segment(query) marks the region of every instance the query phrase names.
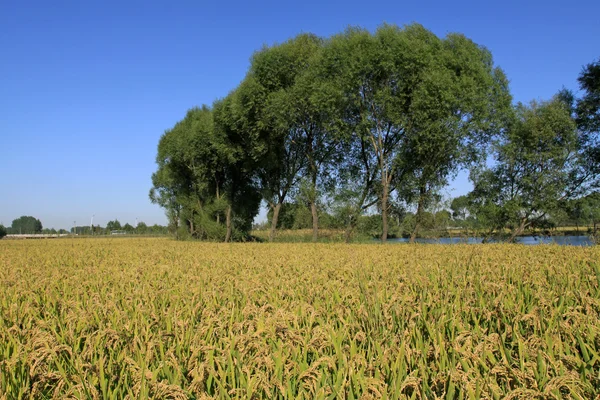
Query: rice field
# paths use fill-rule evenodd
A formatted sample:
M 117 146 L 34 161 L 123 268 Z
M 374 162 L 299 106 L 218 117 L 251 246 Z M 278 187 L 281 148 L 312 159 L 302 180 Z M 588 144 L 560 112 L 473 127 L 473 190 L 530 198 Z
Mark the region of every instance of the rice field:
M 0 241 L 0 399 L 149 399 L 297 399 L 515 399 L 600 399 L 600 247 L 579 248 L 551 246 L 487 245 L 263 244 L 218 244 L 170 241 L 166 239 L 117 239 Z

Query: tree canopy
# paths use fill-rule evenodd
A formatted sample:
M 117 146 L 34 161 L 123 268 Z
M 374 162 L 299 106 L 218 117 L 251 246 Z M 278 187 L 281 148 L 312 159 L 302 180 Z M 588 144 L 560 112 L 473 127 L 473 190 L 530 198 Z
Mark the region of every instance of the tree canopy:
M 190 109 L 184 118 L 164 133 L 159 142 L 150 199 L 165 209 L 171 230 L 179 237 L 226 241 L 247 239 L 261 202 L 268 206 L 269 240 L 273 240 L 279 227 L 305 227 L 309 219 L 313 241 L 319 239 L 319 217 L 333 218 L 345 228 L 348 239 L 364 215 L 380 217 L 380 238 L 386 241 L 392 222 L 395 232 L 409 228 L 412 241 L 423 227 L 430 227 L 429 216 L 447 227 L 452 219 L 464 225 L 468 219 L 495 232 L 510 225 L 514 236 L 535 222 L 543 220 L 565 202 L 593 192 L 598 186 L 600 173 L 598 61 L 586 66 L 578 79 L 584 95 L 579 99 L 565 91 L 551 100 L 513 106 L 505 74 L 494 62 L 490 51 L 461 34 L 451 33 L 441 38 L 417 23 L 402 27 L 384 24 L 373 32 L 355 27 L 325 39 L 306 33 L 279 44 L 264 47 L 252 55 L 247 74 L 236 88 L 213 104 Z M 460 170 L 470 170 L 475 190 L 451 204 L 452 213 L 437 208 L 442 190 Z M 411 220 L 402 224 L 400 217 Z
M 558 97 L 548 102 L 533 102 L 529 105 L 518 104 L 513 120 L 495 147 L 496 166 L 474 173 L 475 187 L 471 197 L 479 207 L 479 212 L 488 216 L 492 229 L 500 229 L 509 224 L 514 227 L 510 239 L 512 240 L 533 222 L 547 218 L 551 211 L 557 208 L 560 202 L 571 196 L 567 191 L 569 183 L 570 171 L 575 168 L 577 147 L 577 133 L 576 126 L 565 104 Z
M 11 228 L 11 232 L 15 234 L 36 234 L 41 233 L 43 228 L 42 224 L 39 219 L 32 216 L 22 216 L 12 221 Z
M 575 118 L 580 134 L 579 142 L 581 155 L 579 162 L 580 167 L 572 176 L 572 181 L 576 189 L 584 193 L 600 188 L 600 60 L 586 65 L 578 78 L 580 89 L 583 93 L 582 97 L 576 101 L 575 108 Z

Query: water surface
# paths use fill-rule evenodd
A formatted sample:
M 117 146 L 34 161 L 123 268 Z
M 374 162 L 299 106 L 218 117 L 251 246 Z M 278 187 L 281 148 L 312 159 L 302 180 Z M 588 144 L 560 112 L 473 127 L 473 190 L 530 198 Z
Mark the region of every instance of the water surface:
M 579 246 L 590 246 L 594 244 L 589 236 L 524 236 L 516 238 L 515 242 L 526 245 L 551 244 Z M 462 243 L 475 244 L 482 243 L 483 238 L 479 237 L 470 237 L 466 238 L 462 237 L 444 238 L 431 239 L 427 238 L 420 238 L 416 239 L 417 243 L 457 244 Z M 409 243 L 409 238 L 395 238 L 393 239 L 388 239 L 389 242 L 402 243 Z

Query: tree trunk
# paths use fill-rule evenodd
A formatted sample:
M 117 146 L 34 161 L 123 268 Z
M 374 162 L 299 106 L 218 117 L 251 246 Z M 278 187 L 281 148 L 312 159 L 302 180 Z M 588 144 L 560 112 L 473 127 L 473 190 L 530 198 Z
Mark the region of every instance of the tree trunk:
M 358 219 L 358 217 L 360 214 L 358 211 L 356 214 L 349 216 L 349 220 L 344 233 L 345 241 L 345 243 L 350 243 L 352 239 L 354 231 L 356 227 Z
M 316 201 L 317 201 L 317 186 L 318 168 L 314 158 L 313 137 L 311 132 L 310 138 L 308 142 L 308 146 L 307 157 L 309 162 L 310 170 L 311 187 L 310 198 L 310 204 L 312 217 L 313 233 L 312 241 L 317 243 L 318 237 L 318 217 Z
M 411 234 L 409 242 L 410 244 L 414 244 L 416 240 L 419 228 L 420 228 L 420 224 L 418 220 L 418 218 L 416 221 L 415 228 L 414 228 L 412 233 Z
M 217 182 L 216 191 L 216 199 L 218 200 L 220 199 L 219 186 Z M 217 220 L 217 224 L 220 224 L 220 212 L 217 212 L 217 217 L 216 215 Z
M 388 192 L 389 188 L 387 183 L 387 179 L 382 181 L 383 187 L 383 191 L 381 200 L 382 218 L 382 230 L 381 241 L 384 242 L 387 240 L 389 226 L 388 228 L 388 198 L 389 194 Z
M 368 195 L 371 187 L 371 183 L 367 182 L 357 206 L 356 209 L 350 212 L 349 221 L 345 233 L 345 239 L 346 243 L 350 243 L 354 231 L 358 224 L 359 219 L 363 212 L 365 208 L 365 202 Z
M 482 243 L 485 244 L 489 242 L 490 242 L 491 239 L 494 232 L 494 230 L 493 228 L 488 231 L 490 232 L 485 233 L 484 231 L 483 236 L 483 238 Z
M 269 242 L 273 242 L 275 235 L 278 219 L 279 214 L 281 207 L 281 203 L 277 203 L 273 209 L 273 213 L 272 220 L 271 228 L 269 236 Z
M 417 211 L 415 217 L 415 227 L 411 234 L 409 243 L 414 244 L 416 240 L 420 227 L 423 210 L 424 206 L 425 196 L 425 190 L 422 186 L 419 190 L 419 198 L 417 207 Z
M 351 224 L 349 224 L 346 229 L 345 232 L 344 237 L 345 235 L 345 243 L 350 243 L 351 241 L 352 236 L 353 228 Z
M 174 225 L 175 232 L 175 236 L 176 240 L 179 240 L 179 228 L 180 220 L 179 211 L 175 211 L 174 214 L 174 215 L 171 219 L 173 227 Z
M 225 242 L 227 242 L 231 241 L 232 233 L 232 223 L 231 219 L 232 209 L 231 205 L 229 205 L 226 212 L 226 233 Z
M 513 231 L 511 235 L 507 241 L 509 243 L 513 243 L 517 236 L 523 232 L 525 228 L 527 220 L 527 216 L 523 218 L 522 217 L 519 226 L 514 230 Z
M 317 242 L 318 238 L 318 218 L 317 207 L 315 203 L 314 198 L 311 202 L 312 221 L 313 225 L 313 236 L 312 238 L 313 242 Z

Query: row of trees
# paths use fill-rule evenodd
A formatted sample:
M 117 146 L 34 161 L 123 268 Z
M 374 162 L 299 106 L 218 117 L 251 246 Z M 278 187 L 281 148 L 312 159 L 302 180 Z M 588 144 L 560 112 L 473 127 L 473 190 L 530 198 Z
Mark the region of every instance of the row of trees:
M 152 177 L 151 200 L 165 208 L 171 227 L 179 236 L 228 241 L 246 238 L 262 201 L 268 204 L 271 224 L 269 239 L 274 238 L 282 211 L 288 203 L 303 204 L 310 212 L 314 240 L 318 240 L 319 216 L 328 211 L 342 219 L 349 240 L 363 214 L 377 214 L 381 220 L 381 240 L 387 240 L 391 214 L 414 210 L 413 241 L 422 227 L 427 210 L 438 200 L 440 191 L 462 168 L 469 168 L 475 189 L 469 197 L 471 208 L 495 230 L 517 221 L 516 235 L 558 203 L 592 191 L 598 177 L 598 144 L 593 85 L 582 85 L 588 96 L 578 100 L 565 90 L 550 101 L 512 106 L 507 80 L 502 70 L 495 66 L 490 52 L 460 34 L 450 34 L 442 39 L 417 24 L 401 28 L 384 24 L 374 33 L 356 27 L 326 39 L 305 33 L 282 44 L 264 48 L 253 55 L 247 75 L 237 88 L 211 106 L 191 109 L 184 118 L 162 136 L 158 146 L 157 170 Z M 493 155 L 492 168 L 485 162 Z
M 421 214 L 421 227 L 428 236 L 442 236 L 448 234 L 448 228 L 460 226 L 462 221 L 453 218 L 441 198 Z M 312 229 L 312 220 L 311 211 L 307 204 L 293 201 L 283 205 L 278 220 L 277 229 L 294 230 Z M 415 213 L 403 208 L 391 207 L 388 216 L 388 233 L 393 237 L 408 237 L 413 233 L 416 221 Z M 346 228 L 347 224 L 346 216 L 341 209 L 319 206 L 319 229 L 336 230 L 342 230 Z M 371 213 L 358 216 L 354 232 L 363 237 L 380 237 L 382 230 L 382 224 L 381 215 L 377 213 Z M 271 226 L 273 213 L 269 211 L 266 222 L 254 225 L 255 230 L 264 230 Z
M 42 233 L 43 227 L 41 221 L 32 216 L 21 216 L 21 217 L 14 219 L 10 227 L 6 228 L 3 227 L 7 234 L 35 234 Z
M 41 221 L 32 216 L 22 216 L 14 220 L 9 228 L 0 225 L 0 239 L 8 234 L 61 234 L 74 233 L 82 235 L 97 235 L 110 234 L 114 231 L 122 231 L 128 234 L 141 234 L 164 235 L 169 233 L 168 227 L 156 224 L 149 226 L 143 222 L 139 222 L 135 227 L 127 223 L 123 225 L 117 220 L 107 222 L 106 228 L 98 225 L 90 226 L 77 226 L 73 227 L 68 231 L 64 229 L 43 228 Z
M 477 205 L 469 195 L 462 195 L 449 200 L 438 196 L 421 216 L 421 233 L 429 238 L 436 238 L 457 235 L 460 228 L 460 235 L 465 235 L 500 239 L 499 235 L 510 238 L 505 229 L 494 230 L 482 214 L 477 217 Z M 589 195 L 574 199 L 563 201 L 543 218 L 531 222 L 530 229 L 547 234 L 562 234 L 576 232 L 597 232 L 600 227 L 600 192 L 595 192 Z M 311 213 L 306 204 L 291 202 L 283 205 L 278 223 L 278 229 L 293 230 L 304 230 L 312 227 Z M 411 237 L 416 223 L 416 216 L 414 212 L 403 208 L 392 208 L 389 215 L 389 232 L 394 237 Z M 381 216 L 375 213 L 360 216 L 357 221 L 356 232 L 362 237 L 378 237 L 382 230 Z M 345 229 L 345 222 L 342 215 L 330 209 L 320 209 L 319 218 L 320 227 L 329 230 Z M 260 230 L 268 229 L 272 222 L 272 213 L 268 213 L 267 221 L 255 225 L 253 229 Z M 509 223 L 502 228 L 512 228 Z M 565 228 L 559 232 L 555 229 L 559 227 Z
M 105 227 L 99 225 L 87 226 L 78 226 L 71 228 L 70 232 L 82 235 L 108 235 L 115 232 L 130 234 L 151 235 L 167 235 L 169 232 L 168 227 L 155 224 L 150 226 L 143 222 L 139 222 L 135 227 L 127 222 L 123 225 L 116 219 L 112 221 L 109 221 Z
M 544 102 L 533 102 L 527 107 L 520 104 L 515 107 L 508 125 L 492 144 L 494 163 L 492 167 L 476 168 L 470 172 L 475 189 L 468 195 L 473 215 L 488 229 L 490 235 L 507 227 L 511 228 L 510 242 L 529 227 L 553 219 L 558 221 L 582 206 L 591 207 L 590 213 L 596 212 L 600 172 L 600 60 L 586 66 L 578 78 L 583 96 L 577 100 L 570 91 L 562 89 L 552 100 Z
M 573 227 L 576 232 L 582 228 L 596 235 L 600 226 L 600 192 L 595 192 L 578 198 L 562 201 L 552 208 L 547 205 L 545 214 L 538 214 L 526 221 L 527 226 L 545 231 L 559 227 Z M 480 205 L 474 200 L 471 194 L 454 198 L 450 204 L 452 220 L 452 226 L 461 228 L 472 234 L 488 237 L 496 235 L 504 228 L 508 227 L 513 229 L 509 238 L 514 234 L 514 229 L 518 228 L 521 222 L 518 217 L 522 214 L 518 212 L 513 214 L 515 218 L 511 222 L 508 214 L 481 212 Z

